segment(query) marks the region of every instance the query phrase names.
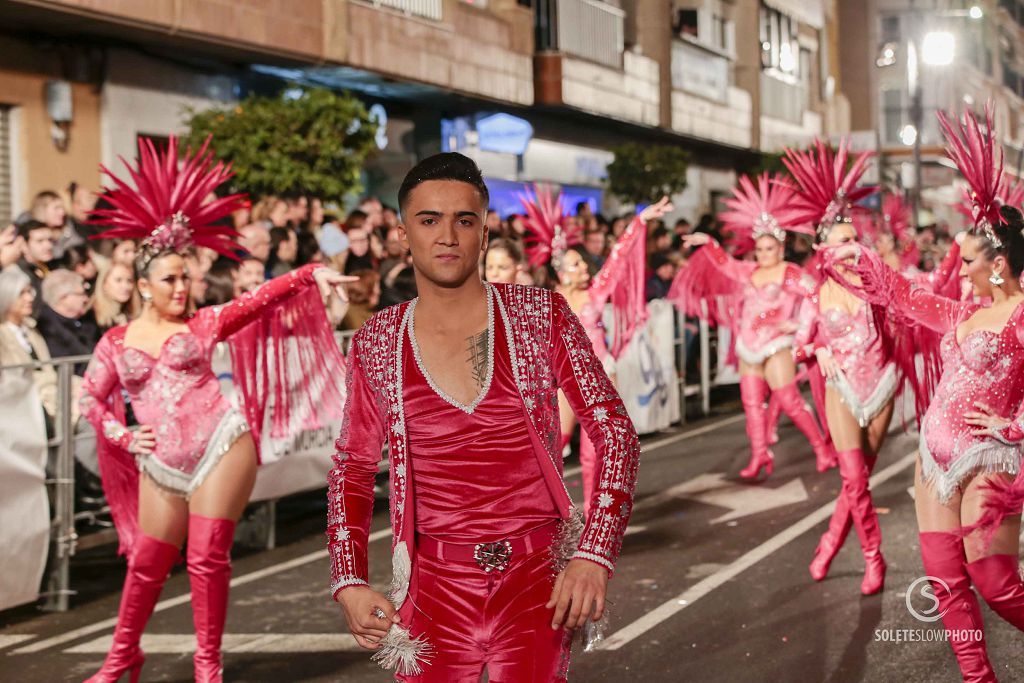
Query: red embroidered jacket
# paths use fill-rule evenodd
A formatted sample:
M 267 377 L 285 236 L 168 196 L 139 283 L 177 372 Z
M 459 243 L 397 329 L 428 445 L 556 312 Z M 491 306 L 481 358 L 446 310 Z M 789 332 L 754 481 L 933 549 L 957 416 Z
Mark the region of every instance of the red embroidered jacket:
M 533 286 L 486 284 L 488 295 L 495 297 L 496 309 L 508 329 L 509 352 L 536 456 L 550 491 L 564 519 L 578 514 L 562 480 L 557 390 L 562 390 L 597 450 L 599 465 L 590 514 L 573 557 L 591 560 L 613 571 L 631 512 L 640 451 L 638 437 L 622 402 L 596 356 L 586 332 L 561 295 Z M 340 590 L 350 585 L 367 585 L 367 544 L 373 504 L 373 483 L 385 438 L 390 453 L 390 503 L 394 575 L 392 599 L 399 606 L 404 600 L 410 579 L 414 533 L 411 470 L 406 447 L 400 343 L 407 332 L 408 302 L 379 311 L 355 334 L 349 355 L 344 419 L 328 481 L 328 544 L 332 566 L 331 591 L 335 599 Z

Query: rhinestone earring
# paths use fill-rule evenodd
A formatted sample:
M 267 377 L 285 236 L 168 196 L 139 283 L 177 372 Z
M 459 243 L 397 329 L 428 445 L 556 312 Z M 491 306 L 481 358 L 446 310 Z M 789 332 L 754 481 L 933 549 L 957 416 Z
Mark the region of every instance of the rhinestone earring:
M 1005 281 L 998 272 L 993 271 L 989 278 L 990 283 L 994 286 L 998 287 L 1002 285 Z
M 152 299 L 152 295 L 148 292 L 140 292 L 141 297 L 143 301 L 149 303 Z

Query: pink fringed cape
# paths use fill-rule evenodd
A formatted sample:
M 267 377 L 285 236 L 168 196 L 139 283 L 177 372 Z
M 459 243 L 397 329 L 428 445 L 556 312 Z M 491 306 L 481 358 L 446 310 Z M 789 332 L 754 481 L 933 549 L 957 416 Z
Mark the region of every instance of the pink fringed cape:
M 157 433 L 157 448 L 151 456 L 167 469 L 179 468 L 185 476 L 206 476 L 189 468 L 202 461 L 207 447 L 230 410 L 210 366 L 213 349 L 220 340 L 229 343 L 240 407 L 254 439 L 258 454 L 265 425 L 277 437 L 339 421 L 343 402 L 344 361 L 328 323 L 310 266 L 276 279 L 222 307 L 203 308 L 188 321 L 188 329 L 168 338 L 158 358 L 124 345 L 126 326 L 115 327 L 100 341 L 83 382 L 82 413 L 95 425 L 102 481 L 120 539 L 120 552 L 128 554 L 137 532 L 139 463 L 127 450 L 132 436 L 125 422 L 124 391 L 130 396 L 139 423 L 151 425 Z
M 606 304 L 611 303 L 614 316 L 614 331 L 608 352 L 616 361 L 625 350 L 634 335 L 646 322 L 647 312 L 645 296 L 646 244 L 647 225 L 637 217 L 630 224 L 613 247 L 610 255 L 588 289 L 589 296 L 588 311 L 581 312 L 580 317 L 589 334 L 599 326 L 600 319 L 594 317 L 602 315 Z

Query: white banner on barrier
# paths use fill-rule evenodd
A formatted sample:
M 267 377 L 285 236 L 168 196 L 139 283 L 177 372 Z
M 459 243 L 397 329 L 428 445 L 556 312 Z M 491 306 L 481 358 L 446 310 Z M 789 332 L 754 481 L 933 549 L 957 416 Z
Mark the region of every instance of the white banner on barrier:
M 645 434 L 665 429 L 680 419 L 679 387 L 675 368 L 675 315 L 673 306 L 665 300 L 655 300 L 648 303 L 648 320 L 645 326 L 637 332 L 616 364 L 616 381 L 618 390 L 638 433 Z
M 0 521 L 0 556 L 3 569 L 0 573 L 0 610 L 37 600 L 48 551 L 50 516 L 45 481 L 45 471 L 47 459 L 46 431 L 42 407 L 29 370 L 10 370 L 0 373 Z

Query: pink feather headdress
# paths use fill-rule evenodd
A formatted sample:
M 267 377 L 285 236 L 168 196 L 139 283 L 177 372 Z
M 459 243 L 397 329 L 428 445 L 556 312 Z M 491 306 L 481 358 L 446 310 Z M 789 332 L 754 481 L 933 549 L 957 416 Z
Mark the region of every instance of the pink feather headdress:
M 757 177 L 756 187 L 749 176 L 742 176 L 737 187 L 733 188 L 733 196 L 723 201 L 729 210 L 719 215 L 726 228 L 738 238 L 756 239 L 766 235 L 774 237 L 781 242 L 785 241 L 787 231 L 799 232 L 813 236 L 813 231 L 806 223 L 792 222 L 793 212 L 791 206 L 794 195 L 794 188 L 787 182 L 779 178 L 773 178 L 769 173 L 764 173 Z
M 237 259 L 238 244 L 232 239 L 239 235 L 230 225 L 219 225 L 218 221 L 228 216 L 239 206 L 244 195 L 236 194 L 207 201 L 209 195 L 232 176 L 229 165 L 214 160 L 209 137 L 195 155 L 188 150 L 179 162 L 177 137 L 172 136 L 166 150 L 160 153 L 148 138 L 141 141 L 139 158 L 135 168 L 121 156 L 134 188 L 101 164 L 101 170 L 114 184 L 114 188 L 105 188 L 104 197 L 113 208 L 102 208 L 94 211 L 93 223 L 114 226 L 98 234 L 95 238 L 118 238 L 138 240 L 145 258 L 150 259 L 163 252 L 169 251 L 184 254 L 194 247 L 208 247 L 225 256 Z
M 891 234 L 898 243 L 905 243 L 912 239 L 912 209 L 902 196 L 898 194 L 887 194 L 882 198 L 880 227 Z
M 866 170 L 868 161 L 874 154 L 870 151 L 859 154 L 848 169 L 849 140 L 843 137 L 836 152 L 819 140 L 815 140 L 812 148 L 806 151 L 798 151 L 787 148 L 782 161 L 798 185 L 791 208 L 783 214 L 783 219 L 794 223 L 816 226 L 819 238 L 823 237 L 826 229 L 839 222 L 852 222 L 855 203 L 872 194 L 877 188 L 873 186 L 858 187 L 858 182 Z
M 564 255 L 568 248 L 581 243 L 580 227 L 569 228 L 565 220 L 560 193 L 554 194 L 550 186 L 535 184 L 532 193 L 528 192 L 520 197 L 526 213 L 524 224 L 527 231 L 523 242 L 530 267 L 537 267 L 551 262 L 557 270 Z
M 1003 170 L 1004 164 L 1002 148 L 995 138 L 992 106 L 989 102 L 985 108 L 985 131 L 981 131 L 981 126 L 972 112 L 967 112 L 964 122 L 953 121 L 943 112 L 938 112 L 938 119 L 947 141 L 946 155 L 954 162 L 970 188 L 970 216 L 976 231 L 981 231 L 998 249 L 1002 244 L 992 227 L 1003 222 L 1000 209 L 1011 189 Z
M 1004 173 L 1003 183 L 998 193 L 1002 205 L 1008 205 L 1020 209 L 1024 203 L 1024 183 L 1014 178 L 1008 173 Z M 961 202 L 955 206 L 957 212 L 973 222 L 974 218 L 974 195 L 971 189 L 963 188 Z

